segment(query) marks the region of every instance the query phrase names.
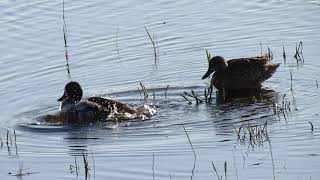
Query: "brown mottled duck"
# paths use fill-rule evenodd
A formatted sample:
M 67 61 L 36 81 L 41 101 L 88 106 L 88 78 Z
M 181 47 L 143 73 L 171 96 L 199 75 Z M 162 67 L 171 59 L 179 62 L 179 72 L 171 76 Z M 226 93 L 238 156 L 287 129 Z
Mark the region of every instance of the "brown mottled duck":
M 207 73 L 201 78 L 203 79 L 208 78 L 210 74 L 214 72 L 213 76 L 212 74 L 211 84 L 218 89 L 219 94 L 223 93 L 228 95 L 228 94 L 261 90 L 261 83 L 270 78 L 275 72 L 280 65 L 271 63 L 272 58 L 267 54 L 261 56 L 231 59 L 227 61 L 221 56 L 214 56 L 213 58 L 209 58 L 209 67 Z

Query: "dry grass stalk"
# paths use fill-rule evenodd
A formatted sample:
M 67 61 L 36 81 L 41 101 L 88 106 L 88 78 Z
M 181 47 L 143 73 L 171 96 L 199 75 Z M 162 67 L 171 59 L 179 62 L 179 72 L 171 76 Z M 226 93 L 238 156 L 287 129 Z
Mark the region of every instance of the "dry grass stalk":
M 167 94 L 169 87 L 169 85 L 167 85 L 165 91 L 164 95 L 165 97 L 166 98 L 167 98 Z
M 90 175 L 89 171 L 93 169 L 89 167 L 88 155 L 83 152 L 82 155 L 83 164 L 85 180 L 90 179 Z M 71 174 L 75 173 L 77 178 L 78 178 L 78 177 L 80 173 L 80 166 L 78 162 L 77 163 L 77 159 L 75 155 L 74 164 L 75 165 L 69 165 L 69 170 Z M 92 160 L 94 173 L 94 178 L 95 176 L 95 163 L 92 151 L 91 153 L 92 157 L 91 156 Z
M 209 86 L 204 89 L 204 97 L 205 101 L 207 104 L 211 104 L 212 100 L 213 87 L 214 87 L 212 83 L 212 79 L 211 78 L 209 85 Z
M 239 179 L 238 174 L 238 170 L 236 164 L 236 157 L 234 151 L 235 150 L 232 150 L 234 159 L 234 166 L 236 174 L 237 180 Z
M 208 94 L 209 98 L 208 99 L 208 103 L 210 104 L 212 100 L 213 87 L 212 83 L 208 89 Z
M 75 155 L 74 164 L 75 165 L 69 165 L 69 170 L 71 174 L 76 173 L 76 177 L 80 176 L 79 175 L 79 165 L 78 165 L 76 156 Z
M 206 104 L 209 103 L 208 98 L 208 96 L 207 89 L 204 90 L 204 95 Z
M 303 44 L 301 40 L 296 46 L 296 51 L 294 57 L 295 58 L 297 63 L 304 63 L 303 50 Z
M 137 88 L 140 95 L 140 101 L 142 98 L 142 92 L 140 91 L 142 91 L 139 87 Z
M 68 75 L 68 78 L 71 79 L 71 77 L 69 63 L 68 47 L 67 42 L 67 28 L 65 20 L 65 4 L 64 0 L 63 1 L 63 17 L 62 15 L 63 21 L 63 33 L 64 43 L 65 53 L 66 67 Z
M 184 92 L 184 96 L 187 96 L 192 98 L 195 99 L 196 103 L 196 105 L 199 105 L 199 103 L 203 103 L 203 100 L 200 99 L 196 93 L 192 90 L 191 89 L 191 94 L 186 92 Z
M 209 85 L 209 86 L 207 94 L 208 95 L 204 97 L 207 99 L 208 103 L 211 103 L 213 90 L 213 85 L 212 79 L 211 77 L 211 81 L 209 77 L 210 82 Z M 209 63 L 212 58 L 211 54 L 207 51 L 209 50 L 206 50 L 206 55 L 208 63 Z M 209 98 L 206 97 L 210 96 L 209 97 Z
M 116 38 L 116 49 L 118 56 L 119 59 L 120 57 L 119 46 L 118 39 L 118 35 L 119 29 L 117 24 Z
M 294 90 L 293 89 L 293 73 L 292 66 L 288 65 L 290 78 L 290 91 Z
M 6 145 L 9 146 L 9 130 L 7 130 L 6 139 Z
M 188 99 L 188 97 L 194 99 L 194 100 L 196 103 L 196 105 L 202 104 L 204 101 L 206 104 L 210 104 L 211 103 L 211 99 L 213 99 L 209 96 L 211 96 L 211 89 L 210 87 L 205 89 L 203 94 L 204 98 L 200 97 L 198 97 L 200 96 L 193 91 L 195 90 L 191 90 L 191 93 L 185 92 L 182 94 L 179 95 L 181 96 L 189 103 L 187 104 L 192 104 L 192 100 Z
M 280 119 L 280 114 L 282 114 L 285 120 L 286 120 L 286 116 L 291 112 L 291 101 L 288 101 L 286 97 L 286 94 L 284 94 L 282 98 L 282 100 L 281 105 L 279 105 L 274 102 L 272 102 L 273 106 L 273 110 L 274 114 L 277 114 Z
M 225 178 L 225 180 L 227 180 L 227 164 L 225 160 L 224 166 Z
M 146 27 L 147 26 L 144 26 L 145 30 L 146 31 L 151 42 L 153 47 L 154 53 L 154 63 L 156 67 L 157 67 L 159 56 L 158 58 L 159 50 L 157 43 L 157 39 L 155 35 L 153 33 L 152 37 L 151 35 Z
M 200 99 L 199 99 L 197 94 L 194 94 L 196 93 L 192 90 L 191 89 L 192 96 L 195 98 L 197 106 L 199 103 L 203 103 L 204 102 Z
M 273 58 L 273 53 L 270 48 L 271 47 L 267 46 L 268 48 L 268 57 L 271 61 Z
M 1 150 L 3 147 L 3 141 L 1 137 L 0 138 L 0 144 Z
M 153 156 L 152 166 L 153 180 L 155 180 L 155 173 L 154 168 L 155 162 L 154 153 Z
M 211 161 L 213 168 L 218 179 L 218 180 L 222 180 L 222 176 L 219 176 L 218 172 L 213 162 L 214 161 Z
M 142 83 L 141 81 L 140 83 L 141 89 L 143 93 L 144 97 L 144 100 L 148 99 L 149 95 L 148 96 L 148 92 L 146 88 Z M 138 87 L 139 93 L 140 91 Z M 140 94 L 142 94 L 141 92 Z
M 18 157 L 18 152 L 17 139 L 15 129 L 13 135 L 12 136 L 9 130 L 7 130 L 6 135 L 6 141 L 5 143 L 7 147 L 7 151 L 9 154 L 9 156 L 16 157 Z M 0 138 L 1 142 L 0 145 L 1 143 L 1 150 L 3 147 L 4 143 L 2 139 L 3 138 Z M 15 150 L 15 155 L 12 154 L 12 150 L 10 149 L 14 148 Z
M 284 46 L 283 47 L 283 54 L 284 64 L 286 64 L 286 54 Z
M 16 132 L 14 128 L 14 140 L 16 144 Z
M 88 156 L 83 153 L 82 154 L 83 160 L 84 165 L 85 177 L 86 180 L 88 179 L 89 176 L 90 178 L 89 169 L 87 157 Z
M 195 153 L 194 147 L 191 141 L 188 133 L 184 126 L 183 124 L 183 128 L 188 139 L 188 141 L 192 149 L 194 157 L 194 162 L 193 166 L 191 180 L 194 174 L 195 166 L 197 158 L 196 151 Z
M 189 143 L 192 149 L 194 156 L 195 160 L 196 158 L 196 154 L 192 143 L 191 142 L 190 137 L 187 131 L 183 125 L 183 128 L 187 137 Z
M 220 177 L 219 174 L 212 160 L 211 162 L 212 166 L 218 179 L 218 180 L 222 180 L 223 179 L 221 175 Z M 227 180 L 227 163 L 225 160 L 224 166 L 224 170 L 225 180 Z
M 188 99 L 185 95 L 181 94 L 179 95 L 181 96 L 189 103 L 187 104 L 192 104 L 192 101 Z
M 156 98 L 155 88 L 154 90 L 153 88 L 153 100 L 157 99 Z
M 249 123 L 245 124 L 246 125 L 242 124 L 239 128 L 235 128 L 235 130 L 237 134 L 238 139 L 243 143 L 248 142 L 250 146 L 254 147 L 255 145 L 262 146 L 264 142 L 268 140 L 267 123 L 267 121 L 263 126 L 261 125 L 253 125 Z
M 309 121 L 309 123 L 311 126 L 311 130 L 313 133 L 314 128 L 313 124 L 311 124 L 313 123 Z
M 21 178 L 23 177 L 21 176 L 25 176 L 28 175 L 28 176 L 32 174 L 41 173 L 39 172 L 23 172 L 28 169 L 24 169 L 23 166 L 23 161 L 21 164 L 19 161 L 19 166 L 17 172 L 14 174 L 10 172 L 7 174 Z
M 96 171 L 95 168 L 96 170 L 95 162 L 92 150 L 91 152 L 91 156 L 93 165 L 94 177 L 95 180 Z
M 208 62 L 210 61 L 212 57 L 211 56 L 211 55 L 206 48 L 206 55 Z
M 274 160 L 272 150 L 271 142 L 269 138 L 268 139 L 269 146 L 271 158 L 272 163 L 273 177 L 274 180 L 277 179 L 275 177 L 275 173 Z

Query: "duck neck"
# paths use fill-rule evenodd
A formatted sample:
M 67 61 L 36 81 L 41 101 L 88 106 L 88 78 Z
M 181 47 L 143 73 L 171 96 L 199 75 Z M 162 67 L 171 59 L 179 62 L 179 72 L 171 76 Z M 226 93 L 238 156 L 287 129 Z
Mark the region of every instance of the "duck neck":
M 68 110 L 69 107 L 74 105 L 78 103 L 79 101 L 69 99 L 68 97 L 67 99 L 66 99 L 62 101 L 59 109 L 61 110 L 59 111 Z

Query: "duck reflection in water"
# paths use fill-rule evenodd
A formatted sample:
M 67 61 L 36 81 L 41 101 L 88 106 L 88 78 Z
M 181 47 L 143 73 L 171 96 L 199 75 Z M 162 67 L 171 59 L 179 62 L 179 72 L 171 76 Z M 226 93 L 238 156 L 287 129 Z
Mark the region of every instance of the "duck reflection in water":
M 243 58 L 231 59 L 227 61 L 221 56 L 215 56 L 211 58 L 208 58 L 209 64 L 208 70 L 202 78 L 203 79 L 207 78 L 213 73 L 210 87 L 212 93 L 213 85 L 217 90 L 217 98 L 216 100 L 218 103 L 229 102 L 237 98 L 250 97 L 254 97 L 258 99 L 263 98 L 263 94 L 271 91 L 269 90 L 263 89 L 261 84 L 266 80 L 270 78 L 276 71 L 280 64 L 275 64 L 271 63 L 272 58 L 267 54 L 260 56 Z

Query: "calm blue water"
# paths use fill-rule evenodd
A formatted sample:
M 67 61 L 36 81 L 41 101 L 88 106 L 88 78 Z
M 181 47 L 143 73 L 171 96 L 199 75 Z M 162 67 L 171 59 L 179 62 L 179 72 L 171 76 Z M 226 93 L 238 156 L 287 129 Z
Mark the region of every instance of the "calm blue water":
M 82 84 L 85 96 L 98 95 L 112 97 L 133 104 L 153 104 L 158 106 L 159 113 L 149 120 L 138 122 L 128 122 L 105 126 L 73 127 L 33 125 L 39 116 L 57 112 L 59 104 L 56 100 L 61 96 L 65 83 L 69 81 L 65 65 L 63 36 L 62 1 L 13 1 L 5 0 L 0 2 L 0 105 L 0 134 L 3 144 L 0 150 L 0 179 L 17 179 L 7 173 L 16 173 L 19 163 L 23 163 L 24 172 L 40 172 L 21 178 L 26 179 L 85 179 L 82 153 L 88 153 L 90 179 L 154 179 L 213 179 L 217 178 L 211 163 L 213 161 L 220 175 L 224 175 L 223 164 L 227 162 L 227 179 L 279 179 L 316 179 L 320 177 L 320 155 L 319 90 L 316 85 L 316 80 L 320 81 L 319 63 L 320 31 L 320 4 L 319 0 L 307 1 L 298 0 L 288 1 L 252 1 L 244 2 L 235 0 L 225 1 L 140 1 L 84 1 L 78 2 L 65 0 L 65 19 L 67 26 L 69 61 L 72 79 Z M 207 82 L 200 79 L 207 69 L 206 48 L 214 55 L 221 55 L 228 59 L 245 56 L 255 56 L 261 54 L 260 41 L 265 51 L 268 45 L 273 51 L 275 63 L 282 63 L 277 73 L 263 85 L 279 94 L 280 100 L 284 93 L 291 104 L 291 110 L 285 119 L 273 114 L 271 103 L 266 102 L 218 105 L 188 105 L 179 94 L 192 89 L 201 95 Z M 239 127 L 243 121 L 262 126 L 268 120 L 268 133 L 271 140 L 271 149 L 268 142 L 253 148 L 246 142 L 241 144 L 233 127 Z M 152 96 L 146 101 L 141 101 L 137 90 L 140 81 L 148 88 L 155 89 L 155 101 Z M 144 27 L 157 37 L 159 52 L 159 61 L 157 69 L 154 64 L 153 48 Z M 296 45 L 299 41 L 303 41 L 303 53 L 306 63 L 297 66 L 293 57 Z M 78 177 L 69 171 L 69 165 L 74 165 L 75 156 L 80 166 Z M 16 143 L 6 145 L 6 134 L 9 129 L 11 138 L 16 128 Z M 183 123 L 189 135 L 197 156 L 196 161 L 184 130 Z M 293 92 L 290 91 L 290 73 L 288 64 L 292 65 L 293 81 Z M 288 65 L 283 64 L 282 45 L 286 50 Z M 170 86 L 165 99 L 163 90 L 168 84 Z M 309 122 L 315 127 L 312 133 Z

